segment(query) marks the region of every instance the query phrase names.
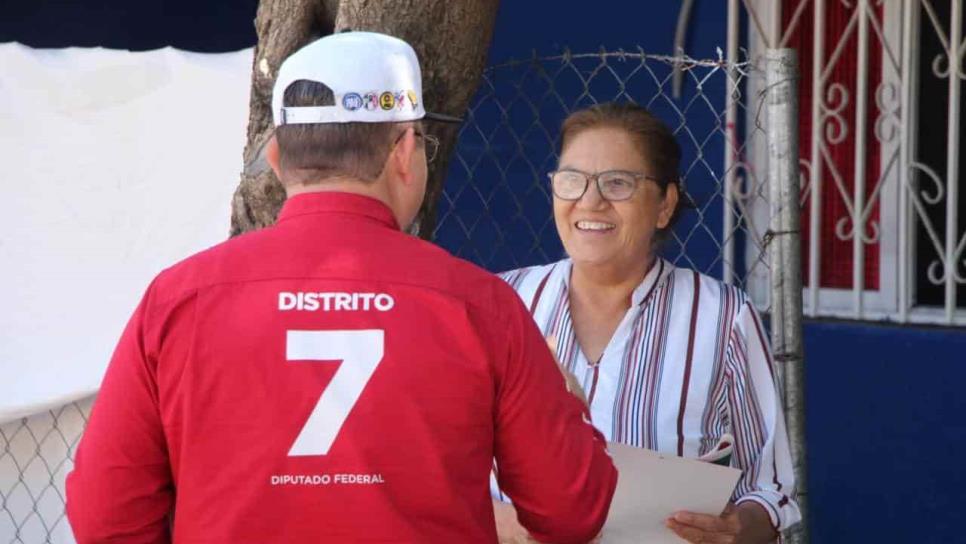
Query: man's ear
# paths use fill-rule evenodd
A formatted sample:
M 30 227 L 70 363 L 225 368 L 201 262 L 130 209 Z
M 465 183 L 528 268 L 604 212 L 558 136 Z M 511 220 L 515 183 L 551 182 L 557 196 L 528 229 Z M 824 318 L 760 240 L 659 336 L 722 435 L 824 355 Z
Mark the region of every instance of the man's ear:
M 412 127 L 408 127 L 391 151 L 387 161 L 387 169 L 407 185 L 414 180 L 412 164 L 412 157 L 416 150 L 416 142 L 415 129 Z
M 264 151 L 266 160 L 274 172 L 277 178 L 281 180 L 280 169 L 280 151 L 277 139 L 274 134 L 267 143 Z

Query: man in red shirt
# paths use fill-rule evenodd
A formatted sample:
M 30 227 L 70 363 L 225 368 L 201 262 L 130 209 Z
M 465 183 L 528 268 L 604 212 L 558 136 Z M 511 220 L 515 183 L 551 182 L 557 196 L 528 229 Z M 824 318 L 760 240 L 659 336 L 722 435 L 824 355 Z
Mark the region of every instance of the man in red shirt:
M 294 54 L 280 68 L 272 100 L 277 130 L 266 155 L 290 195 L 275 226 L 227 241 L 163 271 L 150 285 L 116 348 L 67 484 L 68 516 L 78 542 L 460 542 L 497 542 L 487 480 L 495 457 L 502 489 L 512 498 L 523 526 L 539 541 L 584 542 L 599 534 L 618 478 L 601 437 L 590 425 L 586 408 L 569 393 L 545 343 L 516 294 L 501 280 L 400 230 L 412 222 L 425 194 L 427 160 L 435 153 L 435 141 L 423 132 L 421 78 L 415 53 L 405 42 L 379 34 L 355 32 L 324 37 Z

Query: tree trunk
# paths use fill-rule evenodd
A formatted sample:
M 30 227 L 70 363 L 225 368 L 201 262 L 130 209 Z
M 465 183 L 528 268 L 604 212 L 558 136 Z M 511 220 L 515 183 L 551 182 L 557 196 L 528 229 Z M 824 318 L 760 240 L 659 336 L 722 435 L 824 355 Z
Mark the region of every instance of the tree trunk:
M 427 110 L 456 115 L 464 114 L 477 88 L 491 38 L 499 0 L 261 0 L 256 19 L 258 39 L 254 57 L 248 135 L 244 156 L 245 165 L 240 184 L 233 198 L 231 228 L 231 236 L 272 224 L 285 198 L 284 191 L 265 161 L 262 151 L 272 133 L 271 94 L 278 67 L 287 56 L 310 41 L 343 29 L 374 31 L 396 36 L 410 43 L 418 54 L 422 69 L 425 106 Z M 432 122 L 427 128 L 441 139 L 440 155 L 430 166 L 427 195 L 414 226 L 415 232 L 428 239 L 434 231 L 436 206 L 457 136 L 458 126 Z

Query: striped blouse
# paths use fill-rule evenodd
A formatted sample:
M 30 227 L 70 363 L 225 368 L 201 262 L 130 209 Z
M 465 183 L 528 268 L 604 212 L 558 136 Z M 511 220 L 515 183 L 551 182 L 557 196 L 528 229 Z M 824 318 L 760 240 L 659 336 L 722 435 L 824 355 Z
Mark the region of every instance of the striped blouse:
M 594 423 L 608 440 L 694 459 L 708 452 L 724 433 L 731 433 L 735 440 L 732 464 L 744 471 L 732 499 L 737 503 L 753 500 L 764 507 L 777 531 L 786 529 L 801 519 L 794 497 L 794 476 L 776 374 L 764 328 L 747 295 L 737 288 L 659 259 L 633 293 L 632 303 L 596 365 L 590 364 L 576 341 L 571 315 L 568 292 L 572 262 L 566 259 L 553 264 L 519 269 L 500 274 L 524 301 L 544 335 L 557 337 L 557 359 L 581 381 L 587 394 Z

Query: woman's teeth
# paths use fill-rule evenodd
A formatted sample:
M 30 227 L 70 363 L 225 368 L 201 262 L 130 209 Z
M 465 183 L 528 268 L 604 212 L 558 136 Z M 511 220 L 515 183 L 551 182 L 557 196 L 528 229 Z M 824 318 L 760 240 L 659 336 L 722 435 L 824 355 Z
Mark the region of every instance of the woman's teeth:
M 593 221 L 579 221 L 575 223 L 578 230 L 597 231 L 603 231 L 610 230 L 615 228 L 615 224 Z

